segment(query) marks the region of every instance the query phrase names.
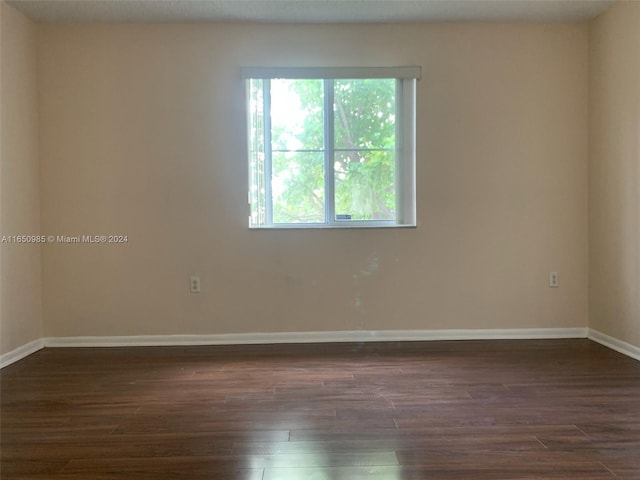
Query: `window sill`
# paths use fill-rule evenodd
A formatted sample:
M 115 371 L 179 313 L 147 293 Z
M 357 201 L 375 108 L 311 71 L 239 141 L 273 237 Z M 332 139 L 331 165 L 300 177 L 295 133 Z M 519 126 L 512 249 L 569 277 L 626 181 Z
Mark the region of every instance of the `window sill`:
M 306 230 L 331 229 L 389 229 L 406 228 L 413 229 L 417 228 L 417 224 L 379 224 L 365 225 L 361 224 L 355 225 L 338 225 L 334 224 L 330 225 L 321 224 L 317 225 L 309 224 L 285 224 L 287 225 L 269 226 L 250 226 L 248 230 L 295 230 L 304 229 Z

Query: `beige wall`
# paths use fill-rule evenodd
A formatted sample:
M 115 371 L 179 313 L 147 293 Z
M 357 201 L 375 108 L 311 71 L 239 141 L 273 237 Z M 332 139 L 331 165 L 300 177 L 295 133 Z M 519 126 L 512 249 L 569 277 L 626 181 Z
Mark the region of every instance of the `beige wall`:
M 640 78 L 640 2 L 620 2 L 590 25 L 590 131 L 589 194 L 589 239 L 590 243 L 589 288 L 589 314 L 591 327 L 602 332 L 640 347 Z
M 635 345 L 640 345 L 640 141 L 640 2 L 621 2 L 587 27 L 578 25 L 302 26 L 211 25 L 191 26 L 41 26 L 39 66 L 36 26 L 11 7 L 1 3 L 1 73 L 2 127 L 0 181 L 2 235 L 39 234 L 42 203 L 42 233 L 72 235 L 121 233 L 129 236 L 127 245 L 48 245 L 43 248 L 43 279 L 38 246 L 1 245 L 0 354 L 42 337 L 41 287 L 44 291 L 45 336 L 388 329 L 565 327 L 587 325 L 587 143 L 589 154 L 589 326 Z M 398 230 L 250 231 L 246 230 L 243 94 L 238 75 L 240 65 L 423 65 L 418 108 L 418 228 Z M 202 276 L 202 294 L 188 294 L 187 279 L 192 274 Z M 546 285 L 549 270 L 560 271 L 561 288 L 549 289 Z M 38 187 L 38 127 L 40 134 L 42 181 Z
M 38 151 L 37 77 L 37 33 L 35 24 L 4 2 L 0 2 L 1 30 L 1 72 L 0 205 L 0 235 L 38 235 L 40 230 Z M 6 353 L 31 341 L 39 339 L 43 336 L 41 301 L 41 250 L 39 246 L 2 243 L 0 247 L 1 264 L 0 289 L 0 353 Z
M 46 234 L 127 234 L 127 245 L 47 245 L 43 251 L 43 299 L 46 336 L 466 328 L 585 327 L 587 323 L 587 27 L 583 25 L 370 25 L 308 26 L 218 24 L 212 25 L 42 26 L 40 41 L 42 228 Z M 247 230 L 245 124 L 239 66 L 274 65 L 422 65 L 424 75 L 418 86 L 418 229 L 253 231 Z M 202 294 L 188 292 L 189 275 L 202 277 Z M 548 289 L 548 271 L 560 271 L 561 288 Z

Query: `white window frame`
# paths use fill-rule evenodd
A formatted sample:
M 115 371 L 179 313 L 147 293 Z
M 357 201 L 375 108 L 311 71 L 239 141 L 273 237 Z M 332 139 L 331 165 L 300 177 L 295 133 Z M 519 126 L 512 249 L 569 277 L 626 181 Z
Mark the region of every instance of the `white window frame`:
M 321 79 L 329 82 L 338 79 L 367 79 L 380 78 L 396 80 L 396 106 L 400 113 L 397 117 L 397 131 L 401 134 L 396 136 L 396 220 L 335 220 L 335 175 L 332 158 L 333 148 L 333 141 L 327 142 L 326 149 L 328 153 L 325 157 L 325 223 L 273 223 L 269 215 L 263 224 L 253 223 L 250 211 L 249 218 L 249 229 L 345 228 L 416 227 L 416 83 L 421 77 L 421 67 L 417 66 L 408 67 L 246 67 L 241 69 L 241 74 L 246 83 L 247 132 L 250 132 L 251 114 L 249 100 L 249 86 L 251 80 L 294 79 Z M 270 194 L 270 185 L 266 185 L 265 201 L 268 209 L 273 208 L 273 201 Z M 333 108 L 333 89 L 325 97 L 325 108 Z M 250 152 L 248 157 L 249 175 L 249 185 L 251 185 Z M 270 154 L 265 162 L 269 166 L 266 170 L 270 172 Z M 325 124 L 325 133 L 334 130 Z M 251 209 L 251 195 L 249 191 L 249 208 Z M 268 121 L 265 128 L 271 128 Z M 247 138 L 247 149 L 250 143 Z

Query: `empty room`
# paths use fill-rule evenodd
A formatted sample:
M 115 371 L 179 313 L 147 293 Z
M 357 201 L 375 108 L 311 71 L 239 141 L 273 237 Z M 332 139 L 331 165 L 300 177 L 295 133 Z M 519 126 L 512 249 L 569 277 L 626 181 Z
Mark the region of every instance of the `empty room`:
M 455 480 L 640 480 L 640 0 L 0 0 L 0 479 L 5 480 L 360 480 Z

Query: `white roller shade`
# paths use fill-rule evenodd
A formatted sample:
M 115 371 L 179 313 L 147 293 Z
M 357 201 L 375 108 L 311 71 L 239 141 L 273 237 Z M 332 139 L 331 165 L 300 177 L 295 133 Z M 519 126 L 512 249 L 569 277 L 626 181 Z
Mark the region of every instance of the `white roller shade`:
M 420 79 L 421 75 L 421 66 L 400 66 L 398 67 L 242 67 L 241 74 L 243 79 L 275 79 L 279 78 L 296 79 L 363 79 L 384 78 L 407 79 Z

